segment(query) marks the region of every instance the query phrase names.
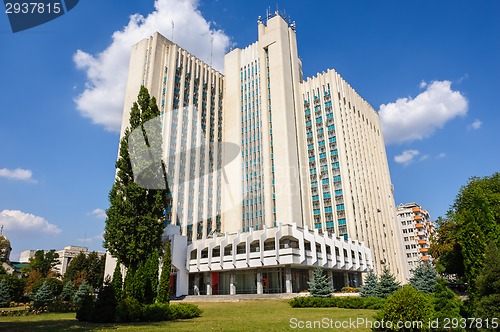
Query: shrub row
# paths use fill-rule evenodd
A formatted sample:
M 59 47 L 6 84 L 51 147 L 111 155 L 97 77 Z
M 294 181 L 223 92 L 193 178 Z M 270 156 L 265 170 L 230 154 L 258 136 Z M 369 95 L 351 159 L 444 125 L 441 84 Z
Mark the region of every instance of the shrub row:
M 147 321 L 151 322 L 156 321 L 162 321 L 180 319 L 189 319 L 201 316 L 202 310 L 197 305 L 188 303 L 170 304 L 166 303 L 160 304 L 156 303 L 147 305 L 140 304 L 137 300 L 130 298 L 126 298 L 119 303 L 116 312 L 116 317 L 119 322 L 126 322 Z
M 333 297 L 329 298 L 309 297 L 296 297 L 289 301 L 290 306 L 294 308 L 319 307 L 332 307 L 352 309 L 373 309 L 377 310 L 382 308 L 385 303 L 385 299 L 380 298 L 376 297 Z

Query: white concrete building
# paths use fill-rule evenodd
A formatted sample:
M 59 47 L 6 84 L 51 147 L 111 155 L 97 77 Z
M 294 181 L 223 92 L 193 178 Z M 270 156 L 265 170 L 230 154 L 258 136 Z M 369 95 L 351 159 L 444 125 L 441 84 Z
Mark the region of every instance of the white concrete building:
M 243 49 L 234 49 L 225 56 L 224 76 L 157 33 L 135 45 L 132 51 L 122 127 L 122 132 L 128 125 L 130 109 L 142 83 L 157 98 L 162 115 L 163 153 L 166 157 L 173 202 L 173 208 L 168 212 L 167 223 L 180 225 L 179 229 L 168 227 L 165 236 L 173 240 L 173 264 L 176 296 L 192 293 L 195 288 L 206 294 L 293 292 L 306 289 L 312 271 L 317 265 L 325 268 L 337 290 L 345 285 L 360 286 L 361 273 L 373 269 L 377 272 L 387 265 L 401 282 L 404 277 L 401 239 L 399 235 L 393 194 L 378 114 L 333 69 L 304 81 L 297 47 L 295 27 L 278 14 L 264 22 L 258 19 L 258 41 Z M 115 263 L 109 255 L 105 274 L 112 275 Z
M 63 276 L 66 272 L 67 268 L 69 265 L 72 259 L 81 253 L 88 255 L 90 252 L 87 247 L 75 246 L 65 246 L 64 249 L 54 251 L 60 256 L 58 257 L 59 263 L 54 268 Z M 29 259 L 35 256 L 36 250 L 26 250 L 21 252 L 19 261 L 22 263 L 29 263 Z M 97 252 L 99 257 L 105 255 L 105 253 Z M 49 252 L 49 250 L 44 250 L 45 253 Z
M 412 275 L 411 271 L 420 265 L 422 261 L 432 261 L 432 257 L 428 253 L 430 245 L 430 238 L 435 232 L 435 222 L 430 220 L 430 215 L 428 211 L 417 203 L 409 203 L 397 205 L 397 217 L 401 227 L 400 236 L 402 238 L 404 247 L 404 255 L 407 265 L 407 272 L 406 279 L 410 278 Z

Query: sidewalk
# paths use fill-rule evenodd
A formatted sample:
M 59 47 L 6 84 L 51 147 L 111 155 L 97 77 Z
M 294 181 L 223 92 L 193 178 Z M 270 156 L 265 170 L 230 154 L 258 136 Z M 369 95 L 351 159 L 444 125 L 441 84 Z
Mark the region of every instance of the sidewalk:
M 225 295 L 190 295 L 180 299 L 172 299 L 171 302 L 236 302 L 248 300 L 262 300 L 291 299 L 295 297 L 300 296 L 299 293 L 281 293 L 277 294 L 247 294 Z

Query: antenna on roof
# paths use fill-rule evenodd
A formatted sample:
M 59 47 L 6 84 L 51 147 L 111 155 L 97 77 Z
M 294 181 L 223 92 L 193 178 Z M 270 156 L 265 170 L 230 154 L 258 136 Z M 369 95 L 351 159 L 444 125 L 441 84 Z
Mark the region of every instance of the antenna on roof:
M 172 19 L 171 23 L 172 27 L 171 37 L 171 41 L 173 42 L 174 34 L 174 30 L 175 24 L 174 26 L 174 22 Z
M 4 225 L 1 225 L 0 232 L 0 234 L 3 234 L 3 231 Z
M 211 47 L 210 62 L 210 66 L 212 66 L 213 52 L 213 46 L 214 38 L 212 34 L 211 41 Z

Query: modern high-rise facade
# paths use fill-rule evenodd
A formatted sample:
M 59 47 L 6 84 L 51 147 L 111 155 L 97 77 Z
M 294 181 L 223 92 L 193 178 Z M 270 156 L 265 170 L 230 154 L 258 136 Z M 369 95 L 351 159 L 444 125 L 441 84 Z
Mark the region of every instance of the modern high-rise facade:
M 196 289 L 205 294 L 296 292 L 306 289 L 314 268 L 319 265 L 326 270 L 337 290 L 345 285 L 360 286 L 362 273 L 374 269 L 378 274 L 385 265 L 403 282 L 401 239 L 399 235 L 392 189 L 378 114 L 333 69 L 304 81 L 297 46 L 295 24 L 287 22 L 279 13 L 258 23 L 258 40 L 246 48 L 233 50 L 224 57 L 224 76 L 157 33 L 135 45 L 132 52 L 123 121 L 123 131 L 128 124 L 128 113 L 141 85 L 145 85 L 157 100 L 162 113 L 163 149 L 174 184 L 172 191 L 173 208 L 168 213 L 168 222 L 181 228 L 168 227 L 165 236 L 173 242 L 174 284 L 178 295 L 191 293 Z M 114 264 L 110 263 L 106 271 L 112 272 Z
M 431 261 L 432 257 L 428 253 L 430 245 L 430 238 L 435 232 L 435 222 L 430 220 L 430 215 L 428 211 L 417 203 L 408 203 L 397 206 L 397 214 L 401 229 L 400 235 L 403 240 L 404 250 L 404 255 L 407 265 L 407 278 L 411 277 L 411 271 L 420 265 L 424 261 Z

